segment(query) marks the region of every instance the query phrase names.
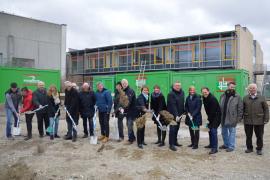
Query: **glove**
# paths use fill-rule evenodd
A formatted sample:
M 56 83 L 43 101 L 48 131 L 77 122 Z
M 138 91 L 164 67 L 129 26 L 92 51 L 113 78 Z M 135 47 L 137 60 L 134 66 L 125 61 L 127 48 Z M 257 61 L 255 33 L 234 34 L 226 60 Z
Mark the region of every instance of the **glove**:
M 39 108 L 42 108 L 43 106 L 44 105 L 39 105 Z
M 124 109 L 123 108 L 119 108 L 120 113 L 123 114 L 124 114 Z
M 180 117 L 178 115 L 176 118 L 176 122 L 180 122 Z

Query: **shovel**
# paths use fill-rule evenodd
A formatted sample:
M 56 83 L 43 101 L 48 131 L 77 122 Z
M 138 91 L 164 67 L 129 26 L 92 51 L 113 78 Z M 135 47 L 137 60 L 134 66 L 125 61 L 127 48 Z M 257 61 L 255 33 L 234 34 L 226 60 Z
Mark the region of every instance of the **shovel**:
M 96 135 L 97 134 L 95 128 L 96 130 L 96 122 L 97 110 L 97 106 L 95 106 L 95 113 L 93 118 L 93 122 L 94 136 L 90 136 L 90 144 L 97 144 L 97 139 L 98 139 Z
M 64 107 L 64 108 L 67 113 L 67 114 L 69 117 L 72 123 L 72 126 L 75 131 L 78 132 L 77 127 L 72 117 L 66 107 Z M 73 131 L 72 132 L 73 134 Z
M 20 136 L 21 134 L 21 130 L 19 126 L 20 120 L 20 118 L 18 114 L 16 114 L 17 118 L 17 123 L 16 127 L 13 127 L 13 133 L 11 133 L 15 136 Z
M 54 131 L 55 127 L 54 129 L 55 125 L 55 121 L 57 117 L 59 110 L 60 112 L 60 107 L 59 107 L 55 114 L 54 119 L 52 126 L 49 126 L 46 130 L 47 132 L 54 135 Z
M 49 105 L 45 105 L 41 107 L 32 111 L 28 111 L 24 113 L 26 114 L 31 114 L 36 113 L 36 112 L 41 110 L 48 106 Z
M 189 118 L 192 124 L 192 125 L 191 129 L 195 131 L 200 129 L 198 127 L 194 125 L 193 118 L 189 112 L 188 114 Z
M 119 135 L 118 126 L 117 119 L 114 115 L 113 117 L 113 128 L 112 135 L 112 139 L 118 140 L 119 139 Z
M 167 127 L 162 125 L 160 121 L 159 122 L 160 116 L 159 114 L 157 117 L 153 111 L 153 115 L 158 123 L 158 126 L 161 131 L 166 131 L 167 129 Z

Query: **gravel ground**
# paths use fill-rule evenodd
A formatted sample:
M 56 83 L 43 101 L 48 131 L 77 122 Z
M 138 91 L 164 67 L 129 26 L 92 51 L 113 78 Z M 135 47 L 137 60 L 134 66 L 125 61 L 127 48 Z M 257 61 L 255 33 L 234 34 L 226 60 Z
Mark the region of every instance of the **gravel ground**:
M 83 131 L 81 119 L 79 126 L 79 138 L 75 143 L 61 139 L 49 140 L 49 137 L 39 138 L 37 129 L 36 116 L 33 120 L 33 139 L 28 141 L 24 141 L 22 136 L 15 137 L 15 140 L 8 140 L 4 137 L 5 129 L 5 118 L 2 111 L 0 114 L 0 179 L 6 180 L 13 179 L 24 179 L 28 180 L 33 179 L 104 179 L 110 179 L 114 180 L 123 179 L 220 179 L 270 179 L 270 173 L 269 169 L 270 165 L 270 128 L 268 124 L 265 128 L 264 143 L 264 153 L 261 157 L 255 153 L 245 154 L 245 136 L 242 123 L 237 128 L 237 146 L 235 151 L 229 153 L 223 150 L 214 155 L 208 155 L 208 150 L 203 147 L 208 144 L 208 132 L 202 127 L 199 149 L 193 150 L 187 147 L 190 143 L 188 129 L 182 122 L 179 137 L 179 142 L 184 145 L 175 152 L 168 150 L 168 136 L 166 139 L 166 146 L 161 148 L 154 144 L 156 140 L 156 128 L 152 121 L 148 120 L 146 126 L 146 136 L 145 140 L 148 145 L 142 150 L 138 149 L 136 144 L 130 145 L 125 145 L 124 142 L 118 142 L 111 140 L 104 145 L 100 144 L 94 145 L 89 144 L 89 139 L 82 139 Z M 64 117 L 61 117 L 59 131 L 62 138 L 66 132 L 66 125 Z M 22 135 L 26 135 L 26 126 L 23 116 L 21 125 L 22 131 Z M 222 142 L 219 129 L 219 146 Z M 111 120 L 111 131 L 113 128 L 113 120 Z M 127 135 L 127 130 L 125 126 L 125 135 Z

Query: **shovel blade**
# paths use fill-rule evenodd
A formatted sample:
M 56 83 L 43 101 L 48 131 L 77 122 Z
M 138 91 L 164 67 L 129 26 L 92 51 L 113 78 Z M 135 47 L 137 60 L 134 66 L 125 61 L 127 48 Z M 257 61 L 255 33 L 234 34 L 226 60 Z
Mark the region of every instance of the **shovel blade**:
M 90 144 L 97 144 L 97 136 L 91 136 L 90 139 Z
M 20 127 L 13 127 L 13 135 L 16 136 L 20 136 L 21 132 L 21 131 Z

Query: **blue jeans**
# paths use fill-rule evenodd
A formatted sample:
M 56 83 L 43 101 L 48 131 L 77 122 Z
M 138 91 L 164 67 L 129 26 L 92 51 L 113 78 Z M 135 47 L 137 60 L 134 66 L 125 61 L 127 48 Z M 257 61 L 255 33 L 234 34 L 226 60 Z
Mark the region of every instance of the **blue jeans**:
M 7 119 L 6 124 L 6 137 L 11 137 L 12 135 L 11 129 L 12 131 L 13 118 L 15 121 L 15 125 L 14 123 L 15 128 L 17 126 L 16 121 L 17 123 L 17 118 L 15 114 L 13 113 L 11 109 L 7 108 L 5 108 L 6 112 L 6 121 Z
M 59 118 L 58 116 L 55 120 L 53 117 L 50 117 L 49 119 L 50 123 L 50 127 L 51 127 L 55 129 L 51 132 L 50 131 L 50 135 L 57 135 L 58 132 Z M 53 126 L 53 121 L 54 123 L 54 127 Z
M 225 146 L 230 149 L 234 149 L 235 147 L 235 142 L 236 132 L 236 128 L 234 127 L 227 127 L 223 126 L 222 129 L 222 134 L 224 145 Z
M 136 138 L 135 137 L 133 127 L 133 121 L 134 119 L 130 116 L 126 116 L 127 121 L 128 133 L 128 141 L 132 142 L 135 141 Z
M 217 129 L 218 128 L 210 128 L 209 134 L 210 138 L 210 144 L 211 148 L 217 150 L 218 144 Z

